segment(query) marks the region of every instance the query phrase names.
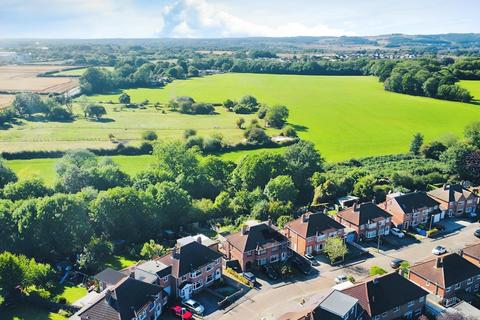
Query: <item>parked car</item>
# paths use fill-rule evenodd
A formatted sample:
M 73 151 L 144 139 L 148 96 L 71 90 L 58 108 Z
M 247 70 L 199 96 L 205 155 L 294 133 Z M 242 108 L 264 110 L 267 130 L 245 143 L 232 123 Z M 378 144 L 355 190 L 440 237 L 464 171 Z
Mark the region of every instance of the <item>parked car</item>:
M 171 311 L 175 316 L 180 317 L 180 318 L 185 320 L 192 319 L 193 317 L 192 313 L 184 308 L 178 305 L 177 305 L 170 308 Z
M 245 279 L 247 279 L 253 286 L 256 282 L 256 278 L 254 274 L 250 272 L 245 272 L 242 274 Z
M 391 228 L 391 233 L 396 236 L 400 238 L 403 238 L 405 235 L 400 229 L 396 228 Z
M 348 279 L 346 275 L 341 274 L 341 275 L 336 276 L 335 279 L 335 283 L 338 284 L 348 281 Z
M 315 258 L 315 257 L 310 254 L 305 254 L 305 258 L 309 261 L 310 261 L 311 265 L 314 266 L 318 266 L 320 265 L 318 261 Z
M 198 315 L 203 315 L 203 313 L 205 309 L 203 305 L 192 299 L 187 299 L 189 300 L 182 301 L 182 305 L 188 309 L 190 311 Z
M 309 275 L 311 271 L 311 267 L 310 263 L 307 263 L 307 261 L 298 256 L 294 256 L 291 260 L 292 266 L 302 273 L 306 275 Z
M 392 260 L 391 259 L 390 266 L 394 269 L 398 269 L 401 265 L 401 263 L 405 260 L 397 258 L 396 258 Z
M 445 247 L 441 246 L 437 246 L 432 250 L 432 254 L 437 255 L 441 255 L 447 252 L 447 249 Z
M 263 268 L 264 273 L 271 279 L 274 280 L 278 279 L 278 273 L 269 265 L 265 265 Z
M 476 229 L 474 233 L 474 235 L 478 238 L 480 238 L 480 229 Z

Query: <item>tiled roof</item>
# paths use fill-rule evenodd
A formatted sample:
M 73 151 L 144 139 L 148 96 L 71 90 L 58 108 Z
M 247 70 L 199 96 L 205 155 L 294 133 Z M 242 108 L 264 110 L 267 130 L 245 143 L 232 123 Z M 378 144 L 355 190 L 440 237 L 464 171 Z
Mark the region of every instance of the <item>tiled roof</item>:
M 480 275 L 480 268 L 476 266 L 456 253 L 452 253 L 443 256 L 437 257 L 415 264 L 410 268 L 410 272 L 418 275 L 432 283 L 437 283 L 441 288 L 446 288 L 475 276 Z
M 117 271 L 111 268 L 107 268 L 94 276 L 95 279 L 108 285 L 115 285 L 118 283 L 127 276 L 127 275 L 119 271 Z
M 480 260 L 480 243 L 475 243 L 477 244 L 473 244 L 466 246 L 463 250 L 463 252 L 464 254 L 474 258 Z
M 222 257 L 220 253 L 209 248 L 195 241 L 193 241 L 181 246 L 177 247 L 170 253 L 156 260 L 172 268 L 172 275 L 177 278 L 178 278 L 201 267 L 213 262 Z
M 428 294 L 428 292 L 401 276 L 397 273 L 393 272 L 369 281 L 361 283 L 350 288 L 345 289 L 342 292 L 359 300 L 360 304 L 370 317 L 379 315 L 396 307 L 404 305 L 411 301 L 424 297 Z
M 261 223 L 256 225 L 250 226 L 245 232 L 241 231 L 230 235 L 225 238 L 229 243 L 240 251 L 243 252 L 254 250 L 258 247 L 271 246 L 281 244 L 287 241 L 286 237 L 283 235 L 272 226 L 268 225 L 268 223 Z
M 160 286 L 150 284 L 127 277 L 116 285 L 104 290 L 97 300 L 90 305 L 86 306 L 76 313 L 73 319 L 104 320 L 130 320 L 135 317 L 135 312 L 139 311 L 144 307 L 155 300 L 154 297 L 161 294 L 163 290 Z
M 303 216 L 286 224 L 285 228 L 288 228 L 304 238 L 307 238 L 316 235 L 317 233 L 321 234 L 325 232 L 332 229 L 339 230 L 346 228 L 345 227 L 327 215 L 320 213 L 306 213 L 305 219 Z
M 441 200 L 447 202 L 457 201 L 461 199 L 462 196 L 466 199 L 470 197 L 473 193 L 463 187 L 459 184 L 453 184 L 451 185 L 446 185 L 440 188 L 438 188 L 428 192 L 429 195 L 433 197 Z
M 358 226 L 366 224 L 370 221 L 379 218 L 388 218 L 392 215 L 382 209 L 378 206 L 370 202 L 368 202 L 347 209 L 342 211 L 338 212 L 337 216 L 338 216 L 347 221 L 353 224 Z
M 394 198 L 399 205 L 402 209 L 404 213 L 412 213 L 417 209 L 426 207 L 429 208 L 434 207 L 440 205 L 440 203 L 430 197 L 424 192 L 413 192 L 407 194 L 401 195 Z

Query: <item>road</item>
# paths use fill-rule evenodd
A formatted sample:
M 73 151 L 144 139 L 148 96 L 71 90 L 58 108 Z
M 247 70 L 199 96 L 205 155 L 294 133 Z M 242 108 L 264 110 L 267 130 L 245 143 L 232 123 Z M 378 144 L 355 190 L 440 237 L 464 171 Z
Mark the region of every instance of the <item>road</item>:
M 207 319 L 220 319 L 224 320 L 237 319 L 259 319 L 266 320 L 275 319 L 279 316 L 291 310 L 292 306 L 298 305 L 303 299 L 307 300 L 310 296 L 335 285 L 334 281 L 335 275 L 344 274 L 354 276 L 357 282 L 368 277 L 368 271 L 371 266 L 377 265 L 387 270 L 392 270 L 388 263 L 394 258 L 400 258 L 408 261 L 412 264 L 423 260 L 432 256 L 431 251 L 436 245 L 443 245 L 451 252 L 456 251 L 471 243 L 478 241 L 473 235 L 473 231 L 478 227 L 478 223 L 463 223 L 460 230 L 438 239 L 425 239 L 419 243 L 396 249 L 378 252 L 374 249 L 370 250 L 373 257 L 367 259 L 343 268 L 335 268 L 324 264 L 318 269 L 320 273 L 317 277 L 311 279 L 273 286 L 264 285 L 261 290 L 252 290 L 231 307 L 225 310 L 220 310 L 210 315 Z

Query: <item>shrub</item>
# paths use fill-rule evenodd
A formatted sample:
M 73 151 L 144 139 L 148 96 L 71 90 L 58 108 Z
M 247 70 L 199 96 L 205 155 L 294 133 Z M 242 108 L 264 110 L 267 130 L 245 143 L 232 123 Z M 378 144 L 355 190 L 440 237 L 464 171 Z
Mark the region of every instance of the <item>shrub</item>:
M 387 273 L 387 271 L 382 268 L 378 266 L 375 265 L 371 267 L 369 271 L 370 276 L 382 275 Z
M 293 126 L 288 125 L 288 126 L 285 127 L 281 133 L 282 136 L 294 138 L 297 137 L 297 133 Z
M 142 139 L 148 141 L 154 141 L 158 139 L 158 135 L 153 131 L 144 131 L 142 134 Z
M 203 138 L 199 136 L 191 136 L 186 140 L 185 144 L 187 148 L 191 148 L 195 146 L 196 146 L 200 149 L 202 149 L 204 144 L 203 142 Z
M 206 138 L 203 142 L 203 150 L 209 152 L 214 152 L 219 151 L 222 149 L 223 145 L 222 136 L 217 134 L 218 135 L 213 135 Z
M 427 237 L 431 237 L 437 234 L 440 231 L 436 228 L 432 228 L 432 229 L 426 231 L 426 235 Z
M 192 129 L 186 129 L 183 134 L 183 136 L 186 140 L 187 139 L 192 136 L 195 136 L 197 134 L 196 130 Z

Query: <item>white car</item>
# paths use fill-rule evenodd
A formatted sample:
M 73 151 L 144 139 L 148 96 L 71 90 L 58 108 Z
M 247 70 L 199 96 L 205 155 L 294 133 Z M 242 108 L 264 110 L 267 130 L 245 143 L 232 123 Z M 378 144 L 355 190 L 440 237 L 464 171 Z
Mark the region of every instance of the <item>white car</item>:
M 396 228 L 391 228 L 391 233 L 396 236 L 400 238 L 403 238 L 405 235 L 400 229 Z
M 447 252 L 447 249 L 445 247 L 441 246 L 437 246 L 432 250 L 432 254 L 437 255 L 441 255 Z
M 339 275 L 335 277 L 335 283 L 338 284 L 348 281 L 348 280 L 347 276 L 342 274 L 343 275 Z
M 204 310 L 204 306 L 192 299 L 187 299 L 189 300 L 182 301 L 182 305 L 184 306 L 192 312 L 198 315 L 203 315 Z

